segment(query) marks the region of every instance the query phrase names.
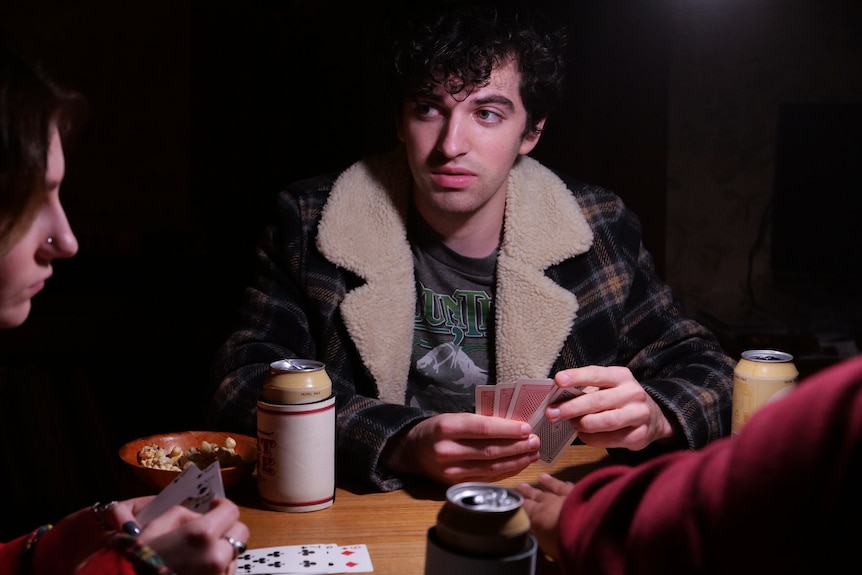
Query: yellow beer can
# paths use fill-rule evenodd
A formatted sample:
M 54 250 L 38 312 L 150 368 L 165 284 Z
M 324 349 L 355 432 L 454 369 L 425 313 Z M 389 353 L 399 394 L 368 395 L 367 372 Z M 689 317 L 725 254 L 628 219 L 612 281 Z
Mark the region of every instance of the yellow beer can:
M 765 349 L 745 350 L 734 371 L 731 432 L 736 437 L 754 413 L 765 404 L 784 396 L 794 388 L 798 378 L 798 371 L 793 361 L 793 356 L 787 352 Z

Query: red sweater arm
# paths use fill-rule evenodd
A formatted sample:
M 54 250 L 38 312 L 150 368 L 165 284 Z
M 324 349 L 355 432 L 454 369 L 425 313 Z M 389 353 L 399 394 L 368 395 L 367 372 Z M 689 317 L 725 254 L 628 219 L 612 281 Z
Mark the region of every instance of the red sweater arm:
M 636 467 L 612 466 L 592 473 L 578 483 L 568 497 L 560 516 L 560 537 L 564 573 L 623 573 L 780 572 L 785 573 L 820 572 L 843 559 L 855 562 L 862 511 L 862 357 L 857 357 L 821 372 L 800 383 L 792 394 L 761 409 L 738 437 L 718 440 L 700 450 L 669 453 Z M 851 536 L 857 541 L 856 545 L 847 544 Z
M 23 550 L 29 535 L 24 535 L 6 543 L 0 544 L 0 575 L 15 574 L 19 572 L 19 558 Z

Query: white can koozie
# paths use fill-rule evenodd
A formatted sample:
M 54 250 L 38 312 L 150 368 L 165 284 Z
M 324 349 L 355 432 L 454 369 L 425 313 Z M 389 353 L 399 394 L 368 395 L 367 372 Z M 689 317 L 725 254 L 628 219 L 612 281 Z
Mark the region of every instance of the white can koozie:
M 335 395 L 313 403 L 295 404 L 277 404 L 259 400 L 257 417 L 258 429 L 258 447 L 257 478 L 258 490 L 263 504 L 272 509 L 289 512 L 305 512 L 323 509 L 333 505 L 335 492 Z

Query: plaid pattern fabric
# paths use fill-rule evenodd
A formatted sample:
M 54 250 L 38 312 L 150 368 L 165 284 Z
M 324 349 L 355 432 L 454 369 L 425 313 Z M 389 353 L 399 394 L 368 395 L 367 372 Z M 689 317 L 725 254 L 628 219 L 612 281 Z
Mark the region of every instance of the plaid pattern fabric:
M 392 476 L 377 463 L 387 439 L 408 425 L 432 414 L 415 408 L 379 401 L 379 387 L 362 361 L 338 311 L 345 294 L 365 283 L 363 279 L 326 259 L 316 248 L 318 223 L 337 175 L 326 175 L 295 183 L 279 194 L 272 220 L 275 224 L 267 227 L 258 246 L 258 277 L 247 290 L 238 325 L 219 353 L 213 375 L 210 425 L 226 430 L 256 435 L 256 402 L 270 362 L 283 357 L 309 358 L 324 362 L 337 394 L 337 468 L 340 482 L 383 491 L 402 488 L 406 478 Z M 591 250 L 546 269 L 546 276 L 576 295 L 580 306 L 572 329 L 549 376 L 561 369 L 592 364 L 628 366 L 654 399 L 675 417 L 686 441 L 674 448 L 697 448 L 730 432 L 733 360 L 724 354 L 712 334 L 684 314 L 684 310 L 657 275 L 650 256 L 642 247 L 639 222 L 614 193 L 561 176 L 581 207 L 595 238 Z M 659 449 L 653 445 L 640 454 L 646 457 Z

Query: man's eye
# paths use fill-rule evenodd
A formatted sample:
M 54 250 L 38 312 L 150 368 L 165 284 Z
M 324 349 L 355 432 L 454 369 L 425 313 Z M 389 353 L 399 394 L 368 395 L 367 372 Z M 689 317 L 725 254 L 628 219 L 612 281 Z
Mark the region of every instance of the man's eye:
M 435 108 L 429 104 L 417 103 L 415 108 L 417 113 L 422 116 L 427 116 L 435 114 Z
M 486 122 L 496 122 L 500 120 L 500 115 L 495 112 L 488 110 L 477 110 L 476 115 L 481 121 Z

